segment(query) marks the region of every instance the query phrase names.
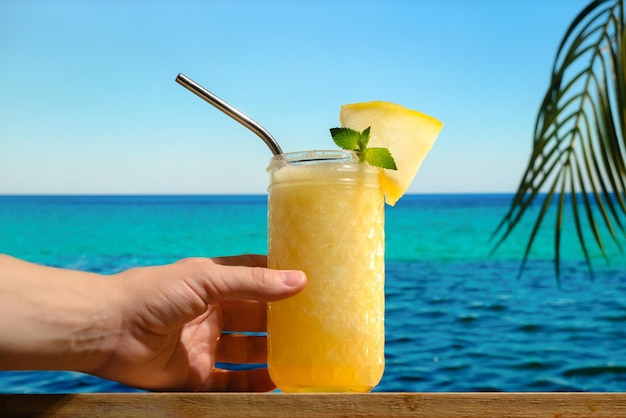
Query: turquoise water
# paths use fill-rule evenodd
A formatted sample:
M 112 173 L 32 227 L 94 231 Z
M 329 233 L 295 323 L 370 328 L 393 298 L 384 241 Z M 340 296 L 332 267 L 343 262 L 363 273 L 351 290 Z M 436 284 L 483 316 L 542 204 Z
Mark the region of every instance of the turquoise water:
M 510 195 L 408 195 L 386 213 L 386 296 L 386 372 L 376 391 L 626 391 L 626 259 L 615 246 L 608 246 L 613 261 L 607 266 L 594 249 L 595 277 L 591 280 L 573 235 L 566 236 L 560 288 L 554 277 L 552 233 L 542 233 L 521 278 L 517 277 L 527 232 L 519 230 L 494 255 L 489 237 L 509 206 Z M 266 252 L 266 205 L 265 196 L 0 196 L 0 252 L 43 264 L 109 274 L 131 267 L 171 262 L 187 256 L 212 256 Z M 131 391 L 122 385 L 78 373 L 56 372 L 0 372 L 0 393 L 42 392 L 47 393 Z

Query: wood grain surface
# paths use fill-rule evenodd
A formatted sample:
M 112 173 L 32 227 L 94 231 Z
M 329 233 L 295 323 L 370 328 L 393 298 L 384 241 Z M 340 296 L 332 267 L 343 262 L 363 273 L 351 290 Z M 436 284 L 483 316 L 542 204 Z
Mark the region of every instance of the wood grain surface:
M 242 393 L 142 393 L 100 394 L 70 394 L 66 395 L 48 394 L 0 395 L 0 417 L 238 417 L 440 417 L 444 418 L 469 417 L 540 417 L 559 418 L 582 417 L 626 417 L 626 393 L 380 393 L 358 394 L 293 394 L 271 393 L 262 394 Z

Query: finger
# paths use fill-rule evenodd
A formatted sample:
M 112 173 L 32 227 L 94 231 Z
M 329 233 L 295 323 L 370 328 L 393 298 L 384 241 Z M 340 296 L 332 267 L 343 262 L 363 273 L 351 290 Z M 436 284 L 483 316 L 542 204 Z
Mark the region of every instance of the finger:
M 304 286 L 306 282 L 306 278 L 303 272 L 299 271 L 285 270 L 275 270 L 258 267 L 230 266 L 220 266 L 212 275 L 213 280 L 211 286 L 221 294 L 224 299 L 244 299 L 264 301 L 268 301 L 279 300 L 293 295 L 300 291 Z
M 240 392 L 266 392 L 276 389 L 275 385 L 271 380 L 266 368 L 257 368 L 259 369 L 241 370 L 231 370 L 215 369 L 211 376 L 202 389 L 203 391 Z
M 237 364 L 259 364 L 267 362 L 267 338 L 264 336 L 255 336 L 240 334 L 222 334 L 216 351 L 216 361 L 219 362 Z
M 303 272 L 294 270 L 277 270 L 254 266 L 229 265 L 219 264 L 211 259 L 196 258 L 179 261 L 176 265 L 189 269 L 186 278 L 194 283 L 189 283 L 193 289 L 201 289 L 205 292 L 199 295 L 205 303 L 212 304 L 225 299 L 243 299 L 265 301 L 279 300 L 293 295 L 300 291 L 306 284 L 306 277 Z M 216 259 L 221 263 L 238 263 L 257 264 L 262 263 L 263 256 L 249 256 L 227 257 Z
M 220 303 L 222 314 L 223 331 L 230 331 L 266 332 L 267 328 L 267 304 L 264 302 L 245 300 L 225 300 Z

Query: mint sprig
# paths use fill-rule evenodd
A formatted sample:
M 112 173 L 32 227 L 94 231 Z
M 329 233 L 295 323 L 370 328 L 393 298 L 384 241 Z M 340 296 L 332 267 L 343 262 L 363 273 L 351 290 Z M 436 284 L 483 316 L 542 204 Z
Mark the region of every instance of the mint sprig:
M 331 128 L 330 133 L 336 145 L 343 149 L 354 151 L 358 157 L 360 163 L 367 163 L 371 165 L 385 169 L 397 170 L 397 166 L 393 157 L 388 149 L 379 147 L 367 148 L 370 137 L 370 126 L 362 132 L 349 128 L 341 127 L 343 128 Z

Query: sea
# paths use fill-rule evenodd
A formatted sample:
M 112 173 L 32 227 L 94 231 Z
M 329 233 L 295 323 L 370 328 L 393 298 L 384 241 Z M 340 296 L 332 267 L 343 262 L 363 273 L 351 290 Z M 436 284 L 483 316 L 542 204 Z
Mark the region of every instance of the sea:
M 487 391 L 527 392 L 532 391 L 626 391 L 626 257 L 620 249 L 624 244 L 624 232 L 616 228 L 617 244 L 606 232 L 602 232 L 608 260 L 593 242 L 593 236 L 586 235 L 592 269 L 586 264 L 570 215 L 564 218 L 558 279 L 555 272 L 554 227 L 557 218 L 549 213 L 538 234 L 522 271 L 522 258 L 540 206 L 536 205 L 507 239 L 496 248 L 499 236 L 493 234 L 511 204 L 512 194 L 419 194 L 406 196 L 393 207 L 386 207 L 386 373 L 374 391 L 445 392 Z M 120 196 L 5 196 L 0 196 L 0 252 L 44 265 L 109 274 L 133 267 L 168 263 L 190 256 L 216 256 L 267 252 L 267 203 L 264 195 Z M 138 389 L 76 372 L 0 371 L 0 393 L 53 393 L 132 392 Z

